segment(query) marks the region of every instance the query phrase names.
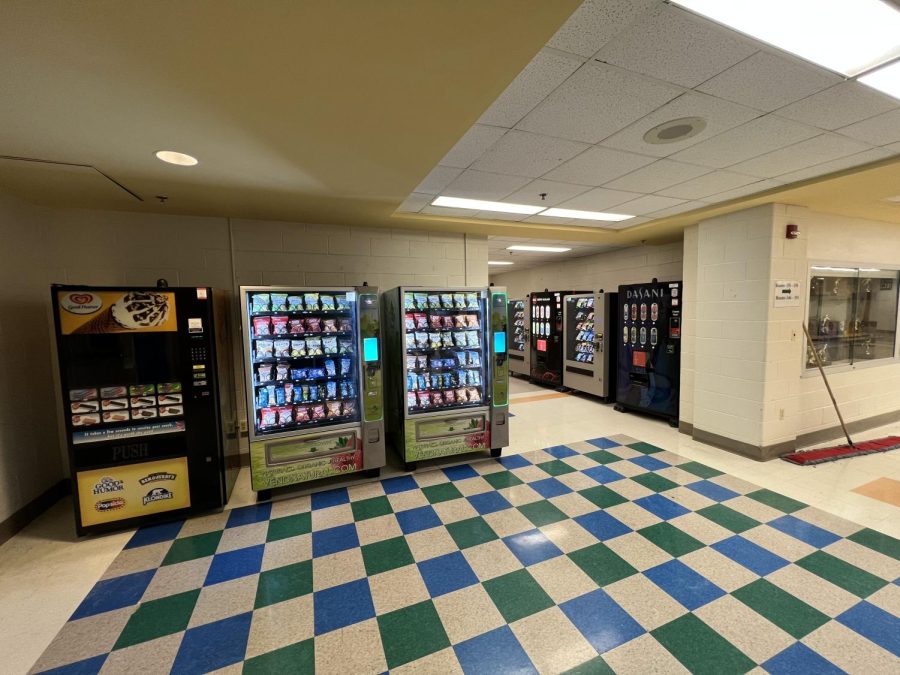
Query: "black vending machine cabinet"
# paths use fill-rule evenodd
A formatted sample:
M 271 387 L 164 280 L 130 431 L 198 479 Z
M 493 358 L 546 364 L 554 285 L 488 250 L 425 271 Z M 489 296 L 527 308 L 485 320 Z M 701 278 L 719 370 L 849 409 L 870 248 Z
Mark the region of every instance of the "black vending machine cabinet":
M 179 288 L 56 286 L 51 287 L 62 401 L 64 430 L 67 441 L 78 534 L 128 528 L 224 507 L 239 472 L 239 452 L 235 421 L 235 396 L 231 368 L 224 367 L 230 360 L 226 293 L 203 287 Z
M 563 385 L 563 304 L 565 296 L 577 293 L 585 293 L 589 291 L 546 291 L 530 293 L 530 380 L 539 384 L 558 387 Z
M 618 344 L 618 361 L 616 409 L 620 411 L 635 411 L 656 415 L 667 419 L 672 426 L 678 426 L 679 402 L 682 282 L 654 282 L 619 286 L 619 315 L 617 336 Z

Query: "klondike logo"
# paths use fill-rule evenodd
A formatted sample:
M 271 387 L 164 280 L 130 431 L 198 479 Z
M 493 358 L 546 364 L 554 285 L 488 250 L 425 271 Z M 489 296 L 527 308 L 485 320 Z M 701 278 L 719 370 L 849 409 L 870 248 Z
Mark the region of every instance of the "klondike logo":
M 176 480 L 176 474 L 167 472 L 156 472 L 148 475 L 138 481 L 141 486 L 145 485 L 149 483 L 166 480 Z
M 144 506 L 150 503 L 166 500 L 173 499 L 174 496 L 172 492 L 165 488 L 159 487 L 160 488 L 155 488 L 148 492 L 146 496 L 142 500 Z
M 119 497 L 97 501 L 94 506 L 95 510 L 102 513 L 105 512 L 117 510 L 125 507 L 126 503 L 125 498 Z
M 108 477 L 102 477 L 98 483 L 93 487 L 92 492 L 94 495 L 107 494 L 105 493 L 118 492 L 124 490 L 124 481 L 116 479 L 106 476 Z

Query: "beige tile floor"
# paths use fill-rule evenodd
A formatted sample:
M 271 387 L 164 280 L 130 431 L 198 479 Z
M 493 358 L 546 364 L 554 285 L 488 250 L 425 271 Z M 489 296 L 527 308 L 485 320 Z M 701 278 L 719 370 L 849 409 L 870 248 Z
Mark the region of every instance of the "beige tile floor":
M 811 467 L 798 467 L 778 460 L 761 464 L 696 442 L 661 421 L 618 413 L 586 396 L 546 396 L 546 390 L 514 378 L 512 385 L 511 411 L 515 414 L 511 424 L 511 443 L 505 453 L 521 453 L 553 445 L 571 443 L 594 437 L 626 434 L 709 465 L 736 477 L 768 488 L 872 528 L 900 537 L 900 520 L 897 507 L 852 491 L 856 488 L 880 478 L 900 479 L 900 451 Z M 0 653 L 6 657 L 0 670 L 4 673 L 26 673 L 94 584 L 98 581 L 129 539 L 129 532 L 75 541 L 70 503 L 64 499 L 0 549 L 0 614 L 3 618 L 0 634 Z M 246 505 L 255 501 L 246 469 L 240 477 L 229 507 Z M 864 433 L 862 439 L 900 433 L 900 424 Z M 288 499 L 304 492 L 278 494 L 277 499 Z M 397 473 L 400 469 L 388 467 L 381 477 Z M 557 592 L 564 597 L 568 589 L 561 585 Z M 290 509 L 292 502 L 282 502 L 282 509 Z M 441 544 L 422 541 L 421 545 Z M 624 520 L 629 514 L 618 514 Z

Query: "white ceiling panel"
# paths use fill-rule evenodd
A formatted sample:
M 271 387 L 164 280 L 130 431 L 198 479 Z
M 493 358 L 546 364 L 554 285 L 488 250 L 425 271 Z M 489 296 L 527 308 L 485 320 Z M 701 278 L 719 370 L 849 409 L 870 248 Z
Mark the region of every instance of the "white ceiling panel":
M 471 217 L 478 213 L 476 210 L 452 208 L 446 207 L 427 206 L 420 211 L 424 214 L 454 217 Z
M 816 129 L 779 118 L 773 115 L 768 115 L 756 119 L 677 153 L 671 157 L 677 160 L 718 168 L 723 168 L 751 158 L 812 137 L 821 133 Z
M 809 167 L 804 169 L 776 176 L 776 180 L 787 184 L 823 175 L 887 158 L 894 153 L 885 148 L 874 148 L 863 152 Z
M 653 219 L 666 217 L 709 206 L 707 203 L 699 201 L 688 201 L 683 203 L 656 211 L 649 214 Z
M 440 165 L 463 169 L 467 168 L 506 133 L 506 129 L 500 127 L 481 124 L 474 124 L 445 156 L 441 161 Z
M 591 143 L 596 143 L 637 120 L 683 92 L 679 87 L 647 78 L 625 70 L 604 64 L 589 62 L 583 66 L 519 123 L 516 128 Z
M 491 220 L 514 221 L 518 221 L 523 220 L 526 216 L 523 214 L 515 214 L 491 211 L 480 211 L 475 214 L 475 218 Z
M 649 165 L 608 183 L 603 187 L 622 190 L 647 193 L 654 193 L 688 179 L 708 174 L 711 170 L 705 167 L 678 162 L 666 159 L 661 159 Z
M 572 15 L 550 40 L 547 45 L 587 58 L 594 54 L 613 37 L 629 25 L 644 12 L 658 5 L 658 0 L 586 0 Z
M 702 199 L 707 196 L 747 185 L 758 181 L 757 177 L 748 176 L 721 170 L 698 177 L 659 191 L 660 195 L 695 200 Z
M 598 187 L 590 190 L 561 204 L 561 207 L 570 209 L 585 210 L 603 211 L 622 203 L 632 200 L 642 195 L 636 193 L 613 190 Z
M 837 134 L 823 134 L 734 165 L 730 168 L 737 172 L 762 178 L 773 178 L 782 174 L 798 170 L 872 149 L 868 145 Z
M 534 215 L 526 218 L 523 222 L 546 224 L 567 224 L 572 223 L 575 219 L 567 218 L 563 218 L 548 216 Z
M 639 216 L 647 215 L 663 209 L 673 207 L 683 203 L 685 200 L 655 195 L 645 195 L 631 201 L 620 204 L 616 206 L 617 212 Z
M 397 208 L 397 212 L 417 212 L 426 206 L 428 206 L 434 199 L 434 195 L 413 192 L 410 196 L 405 199 Z
M 712 195 L 703 201 L 711 203 L 718 203 L 775 188 L 783 184 L 778 180 L 765 179 L 751 184 Z
M 876 146 L 888 145 L 900 141 L 900 108 L 887 112 L 839 129 L 838 132 Z
M 536 179 L 519 190 L 505 197 L 503 201 L 520 204 L 526 204 L 538 206 L 552 207 L 589 190 L 588 186 L 571 184 L 541 179 Z M 546 195 L 545 199 L 541 197 L 541 193 Z
M 580 67 L 583 61 L 568 54 L 560 53 L 546 48 L 539 52 L 480 118 L 479 123 L 511 128 L 566 79 Z
M 536 178 L 555 168 L 587 148 L 587 144 L 559 138 L 516 130 L 510 130 L 473 164 L 474 169 Z
M 594 186 L 598 186 L 649 164 L 653 162 L 655 158 L 601 147 L 592 147 L 547 174 L 546 178 L 559 181 Z
M 462 173 L 461 169 L 449 167 L 437 166 L 431 171 L 419 185 L 415 188 L 414 192 L 435 195 L 440 194 L 444 188 L 448 185 Z
M 698 90 L 712 95 L 767 112 L 775 110 L 841 82 L 843 78 L 833 73 L 804 63 L 789 57 L 765 51 L 760 51 L 698 86 Z
M 690 88 L 695 87 L 757 51 L 758 47 L 749 40 L 732 31 L 678 9 L 664 6 L 644 14 L 628 28 L 609 41 L 595 56 L 599 60 Z
M 866 86 L 852 81 L 842 83 L 784 107 L 776 111 L 779 116 L 828 130 L 834 130 L 889 111 L 898 107 L 896 101 Z
M 529 182 L 528 177 L 514 176 L 484 172 L 471 169 L 467 169 L 443 190 L 442 194 L 449 196 L 498 201 L 508 194 L 519 189 Z
M 652 220 L 650 217 L 640 217 L 615 223 L 610 223 L 604 224 L 603 229 L 610 230 L 621 230 L 636 226 Z

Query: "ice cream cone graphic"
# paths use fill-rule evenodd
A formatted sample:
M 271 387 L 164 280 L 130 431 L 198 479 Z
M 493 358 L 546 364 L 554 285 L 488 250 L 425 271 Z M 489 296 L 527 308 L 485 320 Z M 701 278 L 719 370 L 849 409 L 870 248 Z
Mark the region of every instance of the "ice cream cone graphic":
M 160 326 L 166 322 L 169 314 L 169 301 L 167 295 L 159 293 L 139 291 L 133 291 L 125 294 L 107 309 L 73 331 L 73 333 L 88 334 L 127 332 L 144 328 L 150 328 Z

